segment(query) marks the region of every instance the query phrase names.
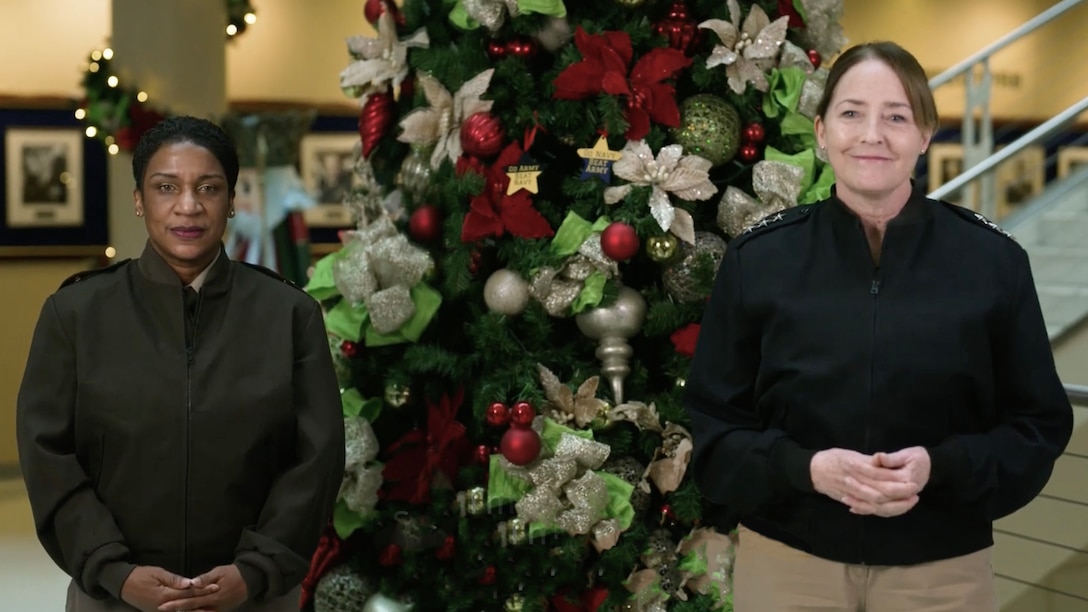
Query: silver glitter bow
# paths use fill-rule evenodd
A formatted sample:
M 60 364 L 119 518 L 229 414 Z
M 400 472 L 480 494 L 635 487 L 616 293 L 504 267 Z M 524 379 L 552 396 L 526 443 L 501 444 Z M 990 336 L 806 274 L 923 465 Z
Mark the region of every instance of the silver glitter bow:
M 753 189 L 758 197 L 754 198 L 740 189 L 729 186 L 719 204 L 717 222 L 720 228 L 729 236 L 736 237 L 759 221 L 774 213 L 781 211 L 796 205 L 801 192 L 801 185 L 804 175 L 804 170 L 797 166 L 783 162 L 763 160 L 755 165 L 753 171 Z
M 377 457 L 379 449 L 379 443 L 368 421 L 362 417 L 350 417 L 345 419 L 345 437 L 346 443 L 345 470 L 339 494 L 350 510 L 359 514 L 367 514 L 375 508 L 378 502 L 378 491 L 382 483 L 382 466 L 372 464 Z
M 520 9 L 518 5 L 518 0 L 463 0 L 462 5 L 470 17 L 484 26 L 492 32 L 496 32 L 503 25 L 508 13 L 511 18 L 520 16 Z

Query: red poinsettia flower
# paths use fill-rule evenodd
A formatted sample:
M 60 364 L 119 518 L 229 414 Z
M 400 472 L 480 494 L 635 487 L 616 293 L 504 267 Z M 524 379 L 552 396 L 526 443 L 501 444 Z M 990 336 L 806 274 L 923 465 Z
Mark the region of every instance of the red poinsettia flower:
M 507 167 L 518 163 L 523 153 L 519 143 L 515 141 L 506 146 L 492 165 L 483 172 L 487 182 L 483 191 L 471 200 L 470 209 L 464 220 L 461 238 L 463 242 L 474 242 L 490 236 L 499 237 L 507 232 L 522 238 L 543 238 L 552 236 L 554 232 L 544 217 L 532 207 L 532 202 L 527 191 L 521 189 L 512 195 L 506 194 L 510 179 L 506 172 Z M 459 161 L 458 172 L 477 170 L 468 163 L 462 165 Z
M 628 73 L 633 54 L 630 38 L 626 32 L 608 32 L 598 35 L 589 35 L 579 26 L 575 34 L 575 44 L 583 55 L 583 60 L 567 67 L 555 80 L 557 99 L 578 100 L 600 94 L 621 95 L 626 97 L 628 129 L 625 135 L 628 140 L 640 140 L 648 134 L 651 120 L 669 127 L 679 127 L 680 116 L 675 97 L 675 88 L 666 81 L 691 64 L 691 60 L 683 52 L 669 48 L 655 48 L 639 59 Z
M 778 0 L 778 16 L 789 16 L 788 27 L 793 28 L 803 28 L 805 25 L 803 18 L 794 6 L 794 0 Z
M 694 354 L 698 338 L 701 328 L 700 324 L 693 323 L 674 331 L 670 338 L 678 354 L 687 357 L 692 357 Z
M 464 425 L 456 420 L 456 414 L 463 400 L 463 389 L 459 389 L 452 398 L 443 395 L 438 405 L 428 402 L 427 432 L 416 429 L 409 432 L 387 449 L 388 459 L 383 469 L 383 478 L 389 486 L 382 493 L 382 499 L 420 504 L 429 502 L 432 480 L 437 472 L 443 474 L 451 483 L 455 480 L 458 470 L 464 465 L 469 448 Z

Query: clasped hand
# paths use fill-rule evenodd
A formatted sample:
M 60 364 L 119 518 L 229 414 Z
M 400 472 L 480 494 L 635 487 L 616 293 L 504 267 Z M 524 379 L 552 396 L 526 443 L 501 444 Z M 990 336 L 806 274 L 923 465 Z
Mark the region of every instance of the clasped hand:
M 236 609 L 246 601 L 248 595 L 246 586 L 236 565 L 218 566 L 206 573 L 191 579 L 176 575 L 162 568 L 149 566 L 139 566 L 131 573 L 122 586 L 121 597 L 125 602 L 143 612 L 225 612 Z
M 879 453 L 868 455 L 854 451 L 836 448 L 818 452 L 813 457 L 810 467 L 813 484 L 816 491 L 847 505 L 854 514 L 892 517 L 904 514 L 917 504 L 919 494 L 928 482 L 930 474 L 930 457 L 923 447 L 910 447 L 894 453 Z

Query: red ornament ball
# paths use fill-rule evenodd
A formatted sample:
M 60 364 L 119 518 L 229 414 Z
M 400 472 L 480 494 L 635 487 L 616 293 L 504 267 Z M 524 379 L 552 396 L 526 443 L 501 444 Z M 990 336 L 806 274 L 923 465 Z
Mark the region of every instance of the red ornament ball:
M 488 565 L 485 569 L 483 575 L 478 579 L 478 583 L 486 586 L 495 584 L 497 577 L 497 568 L 493 565 Z
M 744 128 L 744 137 L 749 143 L 756 144 L 762 143 L 765 137 L 765 131 L 763 126 L 758 123 L 751 123 Z
M 529 59 L 535 56 L 537 52 L 537 47 L 536 43 L 533 39 L 525 38 L 518 38 L 507 42 L 506 49 L 509 54 L 520 59 Z
M 480 465 L 486 466 L 490 463 L 491 449 L 486 445 L 479 445 L 474 449 L 473 458 L 476 463 Z
M 487 45 L 486 53 L 491 60 L 495 61 L 503 59 L 506 55 L 507 51 L 507 46 L 508 45 L 496 40 L 490 40 Z
M 499 402 L 495 402 L 488 406 L 485 416 L 485 420 L 487 424 L 496 427 L 502 427 L 507 425 L 510 420 L 510 411 L 507 406 Z
M 507 460 L 516 465 L 527 465 L 537 458 L 541 449 L 541 440 L 539 436 L 534 430 L 527 428 L 509 428 L 501 439 L 500 446 L 502 454 Z
M 488 112 L 478 112 L 466 118 L 461 127 L 460 137 L 463 151 L 468 154 L 478 157 L 487 157 L 497 154 L 502 148 L 505 137 L 504 129 L 499 119 Z
M 480 251 L 474 250 L 470 255 L 469 272 L 474 276 L 476 276 L 478 272 L 480 263 L 482 259 L 482 255 Z
M 531 426 L 533 421 L 536 416 L 536 413 L 532 405 L 524 401 L 516 403 L 512 409 L 510 415 L 511 426 L 519 428 L 527 428 Z
M 420 243 L 428 243 L 436 241 L 441 235 L 442 231 L 442 224 L 441 213 L 437 207 L 429 204 L 420 207 L 413 212 L 409 220 L 409 230 L 410 234 L 414 240 Z
M 456 541 L 455 537 L 451 535 L 447 535 L 444 540 L 443 544 L 436 550 L 435 555 L 439 560 L 448 560 L 453 558 L 456 554 Z
M 753 144 L 749 143 L 744 145 L 739 149 L 738 156 L 741 161 L 745 163 L 752 163 L 758 160 L 759 154 L 759 148 Z
M 364 7 L 364 15 L 367 21 L 373 25 L 376 25 L 379 18 L 388 10 L 392 10 L 395 23 L 402 26 L 405 24 L 405 19 L 392 0 L 367 0 Z
M 616 261 L 626 261 L 638 253 L 640 245 L 639 239 L 635 229 L 626 223 L 618 222 L 611 222 L 601 234 L 601 245 L 603 253 L 608 257 Z
M 379 558 L 379 563 L 385 567 L 390 567 L 400 565 L 402 562 L 401 548 L 395 544 L 388 544 L 381 552 Z
M 822 62 L 822 59 L 819 53 L 816 49 L 809 49 L 806 53 L 810 61 L 815 69 L 819 68 Z
M 343 340 L 340 345 L 340 350 L 342 355 L 347 358 L 353 358 L 357 354 L 358 350 L 358 346 L 355 342 L 348 340 Z

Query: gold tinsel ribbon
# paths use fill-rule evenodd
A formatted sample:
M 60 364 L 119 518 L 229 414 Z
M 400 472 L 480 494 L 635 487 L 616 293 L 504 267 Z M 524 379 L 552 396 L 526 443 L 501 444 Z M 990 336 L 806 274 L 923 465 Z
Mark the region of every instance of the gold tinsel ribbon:
M 427 252 L 412 244 L 395 227 L 387 217 L 380 217 L 368 226 L 348 233 L 344 240 L 344 254 L 333 265 L 334 282 L 341 294 L 353 304 L 366 303 L 370 323 L 378 333 L 387 334 L 397 330 L 415 314 L 415 307 L 409 291 L 433 268 L 433 262 Z
M 592 470 L 598 469 L 604 464 L 610 452 L 608 445 L 571 434 L 563 433 L 553 456 L 523 470 L 524 476 L 533 482 L 534 488 L 515 504 L 519 519 L 558 527 L 572 535 L 591 533 L 596 524 L 605 518 L 609 500 L 607 483 Z M 517 470 L 510 470 L 514 475 L 519 475 Z
M 731 237 L 735 237 L 751 226 L 770 215 L 796 205 L 801 192 L 804 170 L 798 166 L 783 162 L 762 160 L 755 165 L 753 171 L 753 187 L 758 199 L 733 186 L 729 186 L 719 204 L 717 219 L 719 227 Z

